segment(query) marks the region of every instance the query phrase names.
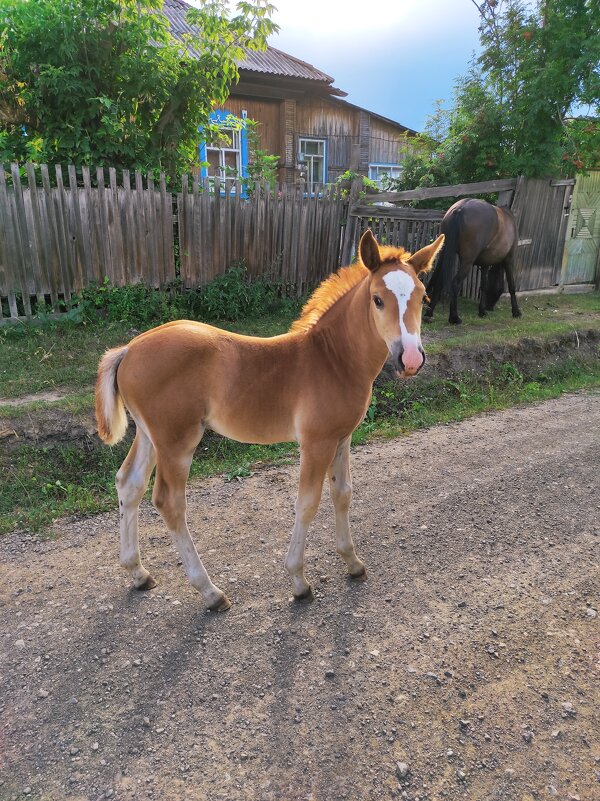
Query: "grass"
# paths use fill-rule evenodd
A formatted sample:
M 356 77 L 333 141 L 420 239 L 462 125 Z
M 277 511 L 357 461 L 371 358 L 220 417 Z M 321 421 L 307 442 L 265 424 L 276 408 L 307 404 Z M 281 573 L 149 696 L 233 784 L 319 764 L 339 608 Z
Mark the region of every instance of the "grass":
M 501 299 L 494 311 L 483 318 L 478 317 L 478 304 L 464 299 L 459 300 L 459 313 L 463 321 L 462 326 L 450 326 L 447 321 L 448 306 L 437 306 L 434 320 L 425 327 L 422 333 L 428 351 L 432 354 L 458 347 L 467 348 L 502 342 L 511 343 L 523 338 L 549 338 L 593 328 L 600 329 L 600 292 L 582 294 L 532 295 L 519 298 L 519 303 L 523 316 L 516 319 L 512 318 L 509 299 Z
M 478 413 L 551 398 L 566 392 L 600 386 L 600 363 L 571 360 L 533 376 L 525 377 L 512 363 L 491 368 L 484 375 L 465 374 L 457 380 L 438 378 L 427 381 L 377 384 L 367 418 L 354 435 L 355 445 L 376 437 L 393 437 L 440 423 L 461 420 Z M 16 530 L 44 531 L 57 518 L 70 515 L 85 515 L 116 508 L 114 476 L 128 449 L 125 443 L 113 448 L 97 447 L 92 439 L 80 446 L 52 448 L 25 446 L 12 453 L 0 451 L 0 469 L 8 479 L 0 483 L 0 533 Z M 92 388 L 99 357 L 105 349 L 126 342 L 133 334 L 130 321 L 98 319 L 94 322 L 56 322 L 0 330 L 0 398 L 10 399 L 53 389 L 66 395 L 52 406 L 74 417 L 91 412 L 93 402 Z M 422 330 L 426 349 L 431 353 L 458 347 L 465 349 L 526 338 L 550 338 L 574 331 L 600 327 L 600 293 L 586 295 L 534 296 L 520 299 L 524 317 L 513 321 L 508 301 L 500 301 L 497 311 L 485 318 L 478 318 L 476 304 L 462 300 L 463 327 L 447 326 L 447 308 L 438 307 L 435 321 Z M 260 462 L 282 463 L 296 457 L 297 447 L 290 443 L 273 446 L 247 446 L 209 434 L 202 442 L 192 465 L 192 477 L 222 474 L 225 480 L 244 480 Z M 272 336 L 288 329 L 300 307 L 287 302 L 274 312 L 259 314 L 232 323 L 220 322 L 221 327 L 260 336 Z M 18 407 L 3 405 L 0 399 L 0 420 L 42 414 L 47 404 L 36 399 Z M 151 327 L 150 321 L 139 329 Z

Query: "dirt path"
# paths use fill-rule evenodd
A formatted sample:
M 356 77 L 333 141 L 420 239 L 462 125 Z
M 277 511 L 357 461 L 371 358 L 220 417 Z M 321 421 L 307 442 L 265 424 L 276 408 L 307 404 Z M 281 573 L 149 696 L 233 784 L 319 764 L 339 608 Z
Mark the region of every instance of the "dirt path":
M 357 546 L 369 569 L 369 582 L 350 586 L 334 552 L 331 504 L 325 499 L 309 540 L 307 573 L 316 586 L 317 600 L 311 606 L 292 606 L 290 585 L 282 566 L 292 514 L 297 466 L 264 469 L 241 483 L 213 479 L 196 484 L 189 493 L 189 512 L 198 547 L 212 575 L 235 602 L 228 614 L 210 616 L 188 584 L 158 517 L 147 504 L 142 513 L 142 551 L 161 584 L 149 594 L 132 593 L 117 561 L 117 514 L 62 525 L 54 542 L 9 535 L 0 541 L 0 799 L 214 801 L 368 801 L 372 799 L 526 801 L 545 799 L 596 801 L 600 798 L 598 654 L 600 394 L 590 393 L 483 417 L 358 449 L 353 455 L 355 490 L 352 516 Z

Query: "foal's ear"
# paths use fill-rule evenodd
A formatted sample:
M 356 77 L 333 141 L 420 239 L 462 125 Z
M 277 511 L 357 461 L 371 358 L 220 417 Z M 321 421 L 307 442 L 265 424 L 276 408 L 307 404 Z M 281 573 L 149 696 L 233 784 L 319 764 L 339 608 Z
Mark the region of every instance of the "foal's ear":
M 378 244 L 371 230 L 367 229 L 361 238 L 359 245 L 359 253 L 362 263 L 372 272 L 376 271 L 381 266 L 381 261 Z
M 413 267 L 417 274 L 429 272 L 432 268 L 436 256 L 443 245 L 445 237 L 442 233 L 434 242 L 429 245 L 424 247 L 411 256 L 409 262 Z

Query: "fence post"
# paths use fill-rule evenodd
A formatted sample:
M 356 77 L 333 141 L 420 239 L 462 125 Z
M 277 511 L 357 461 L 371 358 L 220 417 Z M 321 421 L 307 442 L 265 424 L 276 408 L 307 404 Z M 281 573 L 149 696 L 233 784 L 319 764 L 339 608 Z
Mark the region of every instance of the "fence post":
M 356 234 L 357 218 L 351 214 L 358 200 L 362 185 L 362 178 L 357 178 L 353 180 L 348 201 L 346 226 L 345 226 L 343 243 L 341 249 L 341 267 L 350 264 L 352 257 L 352 251 Z

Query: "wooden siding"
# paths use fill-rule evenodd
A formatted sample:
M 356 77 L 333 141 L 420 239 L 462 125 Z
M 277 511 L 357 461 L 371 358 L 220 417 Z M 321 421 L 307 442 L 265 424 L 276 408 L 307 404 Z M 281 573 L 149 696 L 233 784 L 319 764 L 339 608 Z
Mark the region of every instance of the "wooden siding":
M 400 164 L 406 151 L 406 141 L 408 137 L 402 132 L 395 127 L 372 116 L 370 127 L 369 146 L 368 159 L 369 163 L 396 164 Z
M 344 136 L 358 137 L 358 112 L 353 109 L 323 98 L 308 98 L 297 103 L 297 127 L 298 133 L 317 137 L 338 136 Z
M 350 109 L 323 98 L 315 98 L 298 102 L 296 124 L 297 136 L 305 136 L 321 138 L 327 140 L 327 178 L 329 182 L 333 182 L 343 173 L 351 167 L 353 152 L 353 146 L 358 140 L 358 119 L 356 113 Z
M 298 139 L 304 136 L 324 139 L 327 143 L 327 179 L 332 182 L 349 169 L 367 174 L 369 163 L 399 164 L 411 138 L 401 127 L 371 114 L 365 110 L 324 97 L 307 95 L 298 98 L 278 99 L 261 99 L 240 93 L 230 97 L 225 105 L 226 109 L 240 117 L 243 108 L 247 111 L 248 117 L 260 123 L 261 146 L 270 153 L 280 157 L 279 179 L 283 182 L 295 184 L 300 176 L 296 170 Z
M 258 131 L 262 148 L 270 154 L 279 156 L 282 162 L 284 157 L 280 127 L 280 110 L 281 102 L 277 100 L 267 100 L 252 98 L 243 98 L 230 96 L 223 108 L 241 119 L 242 110 L 246 110 L 248 118 L 259 122 Z

